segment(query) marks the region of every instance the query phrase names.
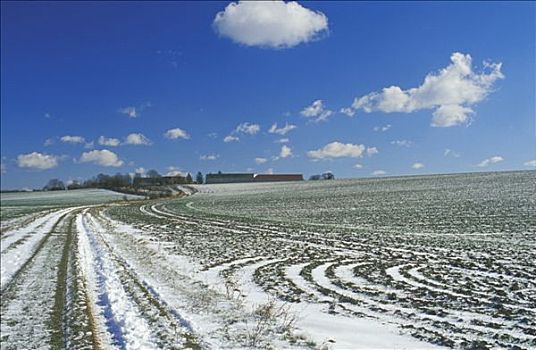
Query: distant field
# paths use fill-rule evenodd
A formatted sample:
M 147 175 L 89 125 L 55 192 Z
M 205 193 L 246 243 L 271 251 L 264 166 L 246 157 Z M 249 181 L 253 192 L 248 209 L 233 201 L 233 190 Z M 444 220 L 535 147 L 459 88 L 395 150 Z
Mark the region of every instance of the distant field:
M 2 193 L 0 201 L 2 207 L 7 206 L 28 206 L 51 205 L 80 205 L 101 203 L 109 201 L 120 200 L 124 198 L 133 199 L 139 199 L 139 196 L 125 195 L 121 193 L 100 189 L 78 189 L 80 190 L 58 191 L 28 192 Z
M 129 195 L 125 195 L 116 192 L 100 189 L 79 189 L 81 190 L 59 191 L 27 192 L 3 193 L 0 196 L 1 215 L 2 221 L 15 217 L 47 209 L 73 206 L 97 204 L 113 201 L 120 200 L 124 198 L 131 199 L 138 199 L 142 197 Z
M 484 349 L 493 348 L 536 349 L 536 172 L 530 172 L 494 173 L 286 183 L 260 183 L 197 186 L 198 193 L 178 199 L 146 200 L 110 203 L 123 196 L 107 192 L 36 193 L 2 197 L 2 214 L 5 208 L 48 208 L 11 220 L 1 236 L 2 299 L 1 348 L 85 348 L 150 349 L 173 348 L 208 349 L 264 348 L 281 349 L 419 349 L 442 348 Z

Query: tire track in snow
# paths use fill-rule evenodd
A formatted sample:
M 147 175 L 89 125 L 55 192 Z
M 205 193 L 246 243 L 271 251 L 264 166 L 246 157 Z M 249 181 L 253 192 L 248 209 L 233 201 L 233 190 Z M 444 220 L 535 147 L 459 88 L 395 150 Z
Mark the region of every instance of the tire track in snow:
M 9 346 L 29 348 L 58 348 L 63 347 L 62 331 L 63 329 L 62 316 L 64 309 L 64 296 L 58 293 L 64 282 L 61 278 L 62 264 L 67 262 L 62 259 L 70 232 L 67 221 L 74 209 L 64 213 L 54 222 L 50 231 L 44 235 L 38 246 L 18 270 L 13 273 L 11 279 L 6 283 L 2 292 L 2 318 L 1 322 L 2 344 L 9 344 Z
M 64 218 L 72 211 L 76 208 L 71 208 L 69 209 L 61 210 L 54 213 L 41 227 L 42 232 L 36 232 L 20 246 L 16 250 L 12 250 L 1 255 L 1 292 L 3 298 L 8 292 L 13 283 L 46 244 L 48 240 L 55 231 Z
M 166 348 L 182 346 L 198 347 L 195 339 L 191 325 L 164 301 L 160 297 L 156 290 L 139 278 L 126 261 L 116 254 L 103 235 L 105 231 L 91 214 L 86 212 L 79 222 L 80 229 L 83 231 L 94 254 L 95 264 L 94 269 L 97 275 L 96 284 L 98 296 L 107 328 L 112 337 L 115 344 L 120 348 L 139 348 L 149 347 Z

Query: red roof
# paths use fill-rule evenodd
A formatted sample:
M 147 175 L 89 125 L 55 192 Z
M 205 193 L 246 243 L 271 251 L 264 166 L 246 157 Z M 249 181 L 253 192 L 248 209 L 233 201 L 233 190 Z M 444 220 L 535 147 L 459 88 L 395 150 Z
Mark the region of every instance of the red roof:
M 254 178 L 255 183 L 256 182 L 265 182 L 286 181 L 302 181 L 303 179 L 303 175 L 301 174 L 257 174 Z

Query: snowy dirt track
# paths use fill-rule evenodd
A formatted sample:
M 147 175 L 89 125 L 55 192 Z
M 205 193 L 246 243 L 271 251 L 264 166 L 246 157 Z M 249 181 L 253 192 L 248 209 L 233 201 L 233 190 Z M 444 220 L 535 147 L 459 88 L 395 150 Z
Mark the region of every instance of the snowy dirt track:
M 489 178 L 420 178 L 417 185 L 412 180 L 340 181 L 322 183 L 198 186 L 196 195 L 176 200 L 134 201 L 110 203 L 71 203 L 60 208 L 40 202 L 47 210 L 26 211 L 21 217 L 2 219 L 1 248 L 1 348 L 86 349 L 415 349 L 445 348 L 478 349 L 498 348 L 527 349 L 536 348 L 536 249 L 535 236 L 536 199 L 533 195 L 534 173 L 517 173 Z M 449 186 L 461 188 L 471 182 L 471 192 L 449 190 Z M 459 211 L 468 202 L 480 211 Z M 491 196 L 487 186 L 501 189 Z M 442 191 L 434 203 L 433 194 Z

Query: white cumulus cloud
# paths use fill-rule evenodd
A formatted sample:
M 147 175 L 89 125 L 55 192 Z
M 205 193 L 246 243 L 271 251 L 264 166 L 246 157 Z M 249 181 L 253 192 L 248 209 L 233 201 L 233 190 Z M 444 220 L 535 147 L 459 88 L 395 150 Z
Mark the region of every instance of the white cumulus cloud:
M 99 145 L 115 147 L 115 146 L 119 146 L 120 142 L 120 140 L 116 138 L 109 138 L 102 136 L 101 135 L 98 139 L 98 141 Z
M 315 100 L 312 104 L 304 108 L 300 113 L 303 117 L 312 118 L 316 122 L 325 121 L 332 115 L 332 111 L 325 108 L 323 101 L 319 99 L 320 100 Z
M 213 22 L 215 30 L 222 36 L 227 37 L 235 42 L 249 46 L 255 46 L 279 49 L 292 47 L 302 43 L 312 41 L 328 31 L 328 18 L 321 12 L 310 10 L 293 1 L 289 2 L 279 1 L 240 1 L 231 3 L 222 11 L 217 13 Z
M 142 167 L 139 167 L 135 169 L 135 173 L 137 174 L 141 174 L 139 175 L 146 173 L 146 169 Z
M 108 150 L 104 149 L 102 150 L 95 150 L 87 152 L 82 153 L 81 158 L 80 156 L 79 162 L 84 163 L 91 162 L 101 166 L 108 167 L 118 167 L 123 166 L 124 162 L 118 158 L 117 154 Z
M 349 143 L 345 144 L 337 141 L 330 143 L 319 149 L 307 152 L 307 154 L 310 158 L 317 159 L 324 159 L 335 158 L 348 157 L 355 158 L 362 157 L 363 153 L 366 151 L 366 147 L 362 144 L 353 144 Z
M 532 167 L 536 167 L 536 159 L 534 160 L 530 160 L 524 163 L 524 166 Z
M 132 133 L 128 135 L 127 136 L 124 143 L 128 145 L 151 145 L 151 141 L 141 133 Z
M 412 167 L 414 169 L 420 169 L 424 168 L 424 164 L 420 163 L 421 162 L 417 162 L 413 164 Z
M 274 143 L 288 143 L 290 141 L 289 138 L 280 138 L 282 139 L 275 140 Z
M 181 171 L 179 167 L 173 166 L 169 166 L 168 169 L 168 173 L 167 171 L 166 176 L 185 176 L 186 174 L 182 171 Z
M 282 136 L 286 134 L 290 131 L 296 128 L 296 125 L 286 123 L 284 127 L 280 127 L 280 128 L 277 127 L 277 123 L 274 123 L 269 130 L 269 133 L 272 133 L 282 135 Z
M 258 157 L 256 158 L 255 159 L 255 163 L 258 164 L 262 164 L 267 162 L 267 159 L 266 158 Z
M 497 163 L 502 161 L 505 159 L 501 156 L 492 156 L 492 157 L 485 159 L 478 164 L 477 165 L 477 166 L 482 167 L 486 167 L 490 165 L 491 164 Z
M 57 167 L 59 162 L 60 157 L 53 155 L 44 154 L 37 152 L 33 152 L 28 154 L 22 154 L 17 156 L 17 165 L 21 168 L 25 168 L 37 170 L 45 170 Z
M 359 163 L 356 163 L 353 167 L 357 169 L 362 169 L 363 167 L 363 165 Z
M 468 123 L 470 115 L 474 113 L 472 106 L 483 100 L 493 91 L 493 87 L 496 81 L 504 78 L 501 69 L 502 63 L 490 63 L 484 62 L 484 68 L 482 72 L 473 71 L 471 55 L 456 52 L 451 55 L 451 64 L 437 72 L 429 73 L 420 86 L 404 90 L 397 86 L 386 87 L 380 92 L 373 92 L 369 94 L 355 99 L 351 107 L 354 110 L 361 109 L 367 113 L 378 111 L 389 113 L 395 112 L 408 113 L 425 109 L 434 109 L 431 125 L 435 127 L 449 127 Z
M 81 136 L 73 136 L 67 135 L 60 138 L 60 141 L 64 143 L 78 144 L 85 143 L 85 138 Z
M 190 137 L 188 133 L 184 130 L 180 128 L 175 128 L 167 130 L 164 134 L 164 136 L 169 139 L 180 139 L 178 138 L 186 139 L 190 139 Z
M 372 172 L 371 175 L 376 176 L 380 176 L 388 174 L 383 170 L 376 170 Z

